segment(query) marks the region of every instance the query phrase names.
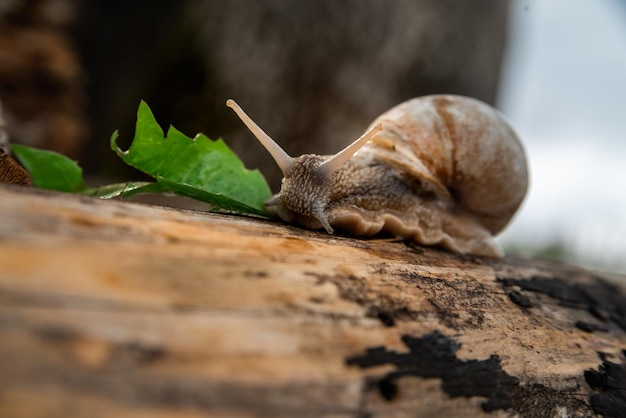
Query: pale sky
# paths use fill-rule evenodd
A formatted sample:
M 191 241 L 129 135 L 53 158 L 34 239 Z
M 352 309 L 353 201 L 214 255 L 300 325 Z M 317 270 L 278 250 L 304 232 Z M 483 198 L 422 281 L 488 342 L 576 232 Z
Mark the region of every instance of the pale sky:
M 510 42 L 498 106 L 505 114 L 525 144 L 531 171 L 531 190 L 522 209 L 511 225 L 499 239 L 500 243 L 520 243 L 530 245 L 545 245 L 561 239 L 572 254 L 575 262 L 597 268 L 626 272 L 626 2 L 621 0 L 513 0 L 512 8 Z

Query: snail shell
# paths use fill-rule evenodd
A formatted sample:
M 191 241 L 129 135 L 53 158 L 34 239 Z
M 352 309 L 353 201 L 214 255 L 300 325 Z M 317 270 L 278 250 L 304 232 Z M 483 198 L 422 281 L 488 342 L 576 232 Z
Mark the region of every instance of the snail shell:
M 26 186 L 32 186 L 32 181 L 27 171 L 14 160 L 0 147 L 0 183 L 5 183 Z
M 436 245 L 458 253 L 499 257 L 504 253 L 492 237 L 506 226 L 524 199 L 529 184 L 524 150 L 515 133 L 497 110 L 475 99 L 450 95 L 435 95 L 412 99 L 396 106 L 377 118 L 364 135 L 334 156 L 306 154 L 294 159 L 287 154 L 249 118 L 233 100 L 227 102 L 272 155 L 284 174 L 280 192 L 266 202 L 266 208 L 287 222 L 300 224 L 311 229 L 323 228 L 330 234 L 335 228 L 356 236 L 374 235 L 382 231 L 427 245 Z

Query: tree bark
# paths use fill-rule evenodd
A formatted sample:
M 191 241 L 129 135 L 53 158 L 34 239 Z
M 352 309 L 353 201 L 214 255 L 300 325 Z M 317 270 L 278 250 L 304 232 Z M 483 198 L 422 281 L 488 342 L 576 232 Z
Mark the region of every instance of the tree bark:
M 296 416 L 335 417 L 624 416 L 626 377 L 626 294 L 623 283 L 566 265 L 506 257 L 500 260 L 461 256 L 390 239 L 358 239 L 303 230 L 270 221 L 95 199 L 9 186 L 0 186 L 0 417 L 120 417 L 287 417 Z

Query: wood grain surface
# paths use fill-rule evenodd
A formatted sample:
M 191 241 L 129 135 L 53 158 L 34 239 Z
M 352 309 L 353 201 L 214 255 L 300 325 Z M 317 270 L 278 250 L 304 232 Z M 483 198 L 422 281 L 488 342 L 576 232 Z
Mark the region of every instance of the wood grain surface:
M 271 221 L 98 199 L 0 185 L 0 417 L 341 417 L 620 416 L 625 405 L 626 294 L 624 284 L 571 266 L 509 257 L 499 260 L 460 256 L 391 239 L 358 239 L 303 230 Z

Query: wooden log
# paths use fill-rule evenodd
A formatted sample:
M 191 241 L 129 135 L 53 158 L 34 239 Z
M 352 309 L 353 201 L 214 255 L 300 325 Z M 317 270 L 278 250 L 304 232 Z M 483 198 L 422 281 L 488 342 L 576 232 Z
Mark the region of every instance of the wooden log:
M 626 377 L 626 300 L 624 284 L 574 267 L 531 260 L 465 257 L 388 239 L 357 239 L 308 231 L 265 220 L 180 210 L 4 186 L 0 190 L 0 416 L 5 417 L 171 417 L 289 417 L 294 416 L 337 417 L 624 416 Z

